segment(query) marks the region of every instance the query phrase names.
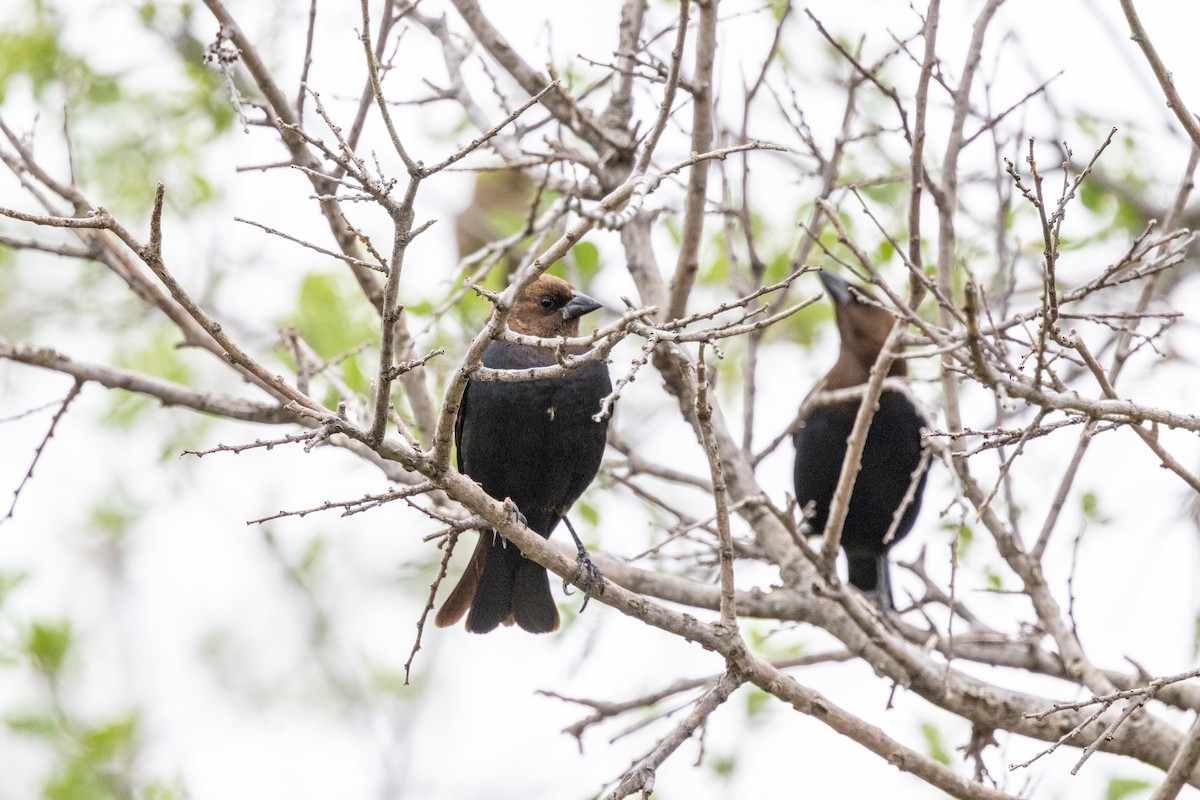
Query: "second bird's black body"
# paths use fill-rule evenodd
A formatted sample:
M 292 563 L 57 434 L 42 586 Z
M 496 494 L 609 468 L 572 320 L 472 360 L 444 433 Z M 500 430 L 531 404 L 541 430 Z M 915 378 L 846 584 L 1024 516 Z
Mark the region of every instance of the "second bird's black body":
M 592 421 L 611 386 L 606 366 L 596 361 L 559 378 L 508 383 L 472 381 L 465 392 L 456 430 L 460 471 L 476 480 L 492 498 L 511 498 L 532 530 L 548 538 L 570 507 L 589 485 L 600 465 L 606 441 L 607 421 Z M 490 630 L 510 617 L 526 630 L 545 631 L 557 628 L 558 618 L 545 569 L 521 555 L 519 549 L 487 530 L 482 535 L 490 539 L 490 548 L 468 619 L 468 629 L 478 632 Z M 501 341 L 490 343 L 482 359 L 483 365 L 495 369 L 524 369 L 555 364 L 555 354 L 546 348 Z
M 852 493 L 840 543 L 847 556 L 850 584 L 874 595 L 884 607 L 890 607 L 891 597 L 886 550 L 912 529 L 919 511 L 927 473 L 920 475 L 915 496 L 903 512 L 891 543 L 885 544 L 883 540 L 908 489 L 912 474 L 921 462 L 920 429 L 927 424 L 908 399 L 896 391 L 884 391 L 867 436 L 861 460 L 861 468 Z M 796 498 L 802 506 L 814 500 L 814 515 L 809 522 L 814 532 L 824 531 L 859 403 L 845 404 L 814 408 L 795 438 L 797 455 L 794 476 Z
M 893 608 L 886 551 L 910 532 L 918 514 L 927 474 L 927 464 L 919 476 L 911 500 L 904 509 L 890 541 L 884 540 L 922 462 L 921 429 L 929 425 L 905 393 L 885 388 L 869 428 L 840 541 L 849 563 L 849 583 L 870 594 L 882 608 Z M 794 439 L 796 450 L 794 481 L 797 502 L 802 506 L 813 503 L 814 513 L 809 522 L 814 533 L 824 532 L 860 401 L 855 399 L 813 407 Z M 864 384 L 895 319 L 862 287 L 853 287 L 837 277 L 822 273 L 820 277 L 834 302 L 842 341 L 838 361 L 824 380 L 825 390 L 843 389 Z M 901 376 L 907 373 L 904 360 L 897 358 L 889 375 Z

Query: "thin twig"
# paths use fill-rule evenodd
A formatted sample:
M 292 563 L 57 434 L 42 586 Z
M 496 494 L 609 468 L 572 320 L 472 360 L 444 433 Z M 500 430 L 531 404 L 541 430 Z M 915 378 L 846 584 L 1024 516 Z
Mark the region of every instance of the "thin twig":
M 0 525 L 12 518 L 23 489 L 32 477 L 35 469 L 47 445 L 54 434 L 58 424 L 65 414 L 72 401 L 78 396 L 84 384 L 83 380 L 77 378 L 75 382 L 51 420 L 50 424 L 44 437 L 35 449 L 34 456 L 25 474 L 17 487 L 13 492 L 13 498 L 7 513 L 0 520 Z

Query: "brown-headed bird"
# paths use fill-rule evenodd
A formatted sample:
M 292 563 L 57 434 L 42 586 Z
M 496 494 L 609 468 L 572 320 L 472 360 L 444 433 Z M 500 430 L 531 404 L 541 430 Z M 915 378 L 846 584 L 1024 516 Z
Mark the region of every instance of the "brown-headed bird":
M 591 362 L 560 377 L 514 382 L 470 381 L 464 393 L 455 428 L 459 468 L 495 499 L 511 498 L 530 528 L 547 539 L 597 473 L 605 446 L 608 419 L 592 420 L 612 386 L 605 363 Z M 493 531 L 484 530 L 462 578 L 435 616 L 436 625 L 447 628 L 467 613 L 467 630 L 485 634 L 501 624 L 515 623 L 528 632 L 543 633 L 558 629 L 559 615 L 551 595 L 547 571 Z M 518 296 L 508 317 L 509 330 L 546 339 L 579 335 L 580 317 L 602 306 L 560 278 L 543 274 Z M 494 340 L 485 350 L 481 363 L 488 368 L 516 370 L 554 365 L 557 357 L 551 348 Z M 577 354 L 586 348 L 568 347 L 567 353 Z
M 928 461 L 923 466 L 921 429 L 929 424 L 906 395 L 885 387 L 870 426 L 861 459 L 861 469 L 854 484 L 840 542 L 847 556 L 850 583 L 872 596 L 880 608 L 893 609 L 886 552 L 890 547 L 910 532 L 917 517 L 926 480 Z M 861 401 L 852 399 L 837 403 L 816 406 L 807 415 L 794 438 L 796 450 L 794 485 L 799 506 L 814 502 L 814 514 L 809 523 L 816 534 L 824 531 L 850 436 Z M 841 342 L 838 359 L 825 378 L 824 390 L 844 389 L 865 384 L 896 319 L 866 289 L 824 272 L 819 277 L 833 303 Z M 919 467 L 915 490 L 902 513 L 891 540 L 884 541 Z M 903 358 L 894 360 L 888 376 L 904 376 L 908 372 Z

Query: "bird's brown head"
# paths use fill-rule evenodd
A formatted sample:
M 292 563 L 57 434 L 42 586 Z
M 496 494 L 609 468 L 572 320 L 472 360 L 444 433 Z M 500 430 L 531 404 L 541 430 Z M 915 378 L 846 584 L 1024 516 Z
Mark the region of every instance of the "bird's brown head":
M 839 277 L 822 271 L 819 276 L 827 293 L 833 302 L 841 341 L 841 350 L 836 370 L 842 373 L 843 387 L 857 385 L 865 380 L 870 368 L 878 357 L 895 322 L 895 316 L 883 306 L 871 291 L 864 287 L 850 283 Z M 904 358 L 897 358 L 893 363 L 889 374 L 895 376 L 907 374 Z
M 580 318 L 591 311 L 601 308 L 601 304 L 585 294 L 576 291 L 568 282 L 550 275 L 542 275 L 527 287 L 518 297 L 508 317 L 508 328 L 517 333 L 546 338 L 579 336 Z

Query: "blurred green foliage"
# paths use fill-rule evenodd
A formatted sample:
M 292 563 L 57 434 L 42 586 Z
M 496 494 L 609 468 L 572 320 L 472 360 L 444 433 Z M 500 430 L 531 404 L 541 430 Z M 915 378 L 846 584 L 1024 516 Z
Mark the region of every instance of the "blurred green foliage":
M 926 722 L 921 724 L 921 733 L 926 745 L 926 752 L 929 757 L 946 766 L 950 766 L 950 751 L 947 747 L 942 730 L 933 723 Z
M 943 530 L 953 531 L 955 538 L 955 545 L 958 557 L 961 560 L 967 558 L 975 541 L 975 534 L 972 527 L 965 524 L 958 524 L 947 521 L 943 521 L 942 526 Z
M 758 720 L 773 707 L 774 700 L 773 696 L 753 685 L 744 688 L 747 716 L 751 721 Z
M 37 670 L 52 682 L 57 682 L 68 651 L 72 643 L 72 628 L 68 621 L 34 622 L 26 632 L 24 643 L 24 652 L 32 661 Z
M 784 631 L 764 625 L 754 624 L 743 626 L 743 634 L 752 651 L 757 655 L 767 660 L 774 661 L 796 658 L 804 654 L 808 649 L 803 642 L 794 638 L 794 632 Z
M 361 345 L 377 340 L 377 319 L 372 309 L 362 298 L 361 292 L 351 277 L 343 272 L 315 272 L 307 275 L 299 286 L 297 312 L 283 321 L 283 325 L 294 327 L 301 338 L 308 343 L 320 358 L 328 360 L 343 356 Z M 342 360 L 335 369 L 340 377 L 350 389 L 362 395 L 369 391 L 370 381 L 366 367 L 356 355 Z M 334 408 L 339 399 L 336 392 L 331 389 L 324 401 L 330 408 Z
M 143 212 L 149 205 L 159 179 L 168 185 L 168 202 L 175 208 L 189 208 L 213 200 L 218 194 L 203 165 L 204 147 L 234 124 L 235 114 L 219 76 L 199 61 L 204 48 L 187 47 L 186 26 L 170 32 L 171 38 L 149 29 L 139 47 L 161 45 L 161 52 L 146 61 L 147 71 L 124 73 L 98 69 L 62 35 L 64 9 L 42 0 L 29 0 L 9 6 L 0 18 L 0 106 L 17 85 L 26 88 L 41 107 L 65 109 L 70 126 L 76 176 L 84 191 L 93 191 L 114 211 Z M 40 125 L 62 131 L 62 121 Z M 141 19 L 151 21 L 157 15 L 142 13 Z M 166 92 L 163 81 L 170 81 Z
M 187 3 L 143 2 L 138 13 L 145 28 L 130 27 L 127 39 L 103 44 L 64 35 L 65 24 L 78 9 L 63 0 L 13 0 L 0 6 L 0 109 L 17 136 L 29 136 L 49 173 L 62 181 L 72 176 L 92 201 L 136 219 L 144 218 L 158 180 L 165 182 L 170 213 L 189 212 L 220 195 L 207 160 L 208 146 L 230 129 L 236 115 L 218 76 L 200 62 L 204 47 L 188 36 Z M 7 625 L 0 627 L 0 681 L 30 687 L 0 711 L 7 741 L 38 755 L 37 766 L 25 771 L 30 795 L 53 800 L 172 800 L 188 796 L 184 785 L 134 773 L 139 747 L 139 713 L 116 702 L 99 712 L 74 707 L 87 674 L 88 645 L 94 632 L 79 621 L 11 612 L 5 607 Z M 104 268 L 0 249 L 0 309 L 5 335 L 36 340 L 37 333 L 66 325 L 82 338 L 92 332 L 80 320 L 104 332 L 118 365 L 169 380 L 186 383 L 197 378 L 188 357 L 177 349 L 178 332 L 165 325 L 146 325 L 155 316 Z M 115 545 L 144 512 L 137 494 L 115 485 L 99 497 L 72 498 L 88 510 L 85 529 Z M 157 404 L 120 392 L 110 392 L 102 421 L 121 430 Z M 178 442 L 208 423 L 198 415 L 178 415 L 158 430 L 172 459 L 178 455 Z M 0 571 L 0 607 L 19 592 L 24 575 Z M 129 68 L 99 67 L 93 53 L 103 55 L 106 64 L 121 63 L 123 53 L 138 54 Z M 49 239 L 79 246 L 73 236 Z M 5 230 L 18 238 L 29 238 L 25 231 Z M 71 162 L 62 143 L 69 134 Z M 26 291 L 36 281 L 40 291 Z
M 118 349 L 113 359 L 115 366 L 162 379 L 185 386 L 195 385 L 199 380 L 191 351 L 181 349 L 179 330 L 164 322 L 157 322 L 149 338 L 121 337 L 117 339 Z M 160 460 L 176 459 L 183 450 L 195 449 L 212 423 L 207 415 L 188 413 L 164 415 L 160 430 L 164 435 L 159 454 Z M 110 391 L 105 396 L 107 406 L 101 418 L 104 424 L 127 431 L 142 423 L 148 414 L 160 412 L 162 405 L 158 400 L 132 392 Z M 138 326 L 138 331 L 145 330 L 145 326 Z
M 1080 497 L 1081 510 L 1085 519 L 1090 523 L 1101 524 L 1105 524 L 1112 521 L 1111 516 L 1104 511 L 1099 494 L 1093 491 L 1086 491 Z
M 41 796 L 49 800 L 124 800 L 135 796 L 130 775 L 138 747 L 138 718 L 134 712 L 93 719 L 85 718 L 75 713 L 65 704 L 62 686 L 78 643 L 72 623 L 66 620 L 43 620 L 30 622 L 19 634 L 20 643 L 13 666 L 30 671 L 44 687 L 44 691 L 30 694 L 16 710 L 7 710 L 2 720 L 6 728 L 52 756 L 50 770 L 44 775 Z M 163 798 L 178 796 L 158 794 Z
M 183 358 L 179 347 L 180 337 L 178 329 L 163 322 L 148 340 L 124 340 L 114 359 L 115 366 L 185 385 L 193 379 L 193 372 Z M 115 391 L 108 394 L 109 407 L 104 422 L 123 428 L 128 428 L 135 423 L 146 409 L 160 404 L 156 401 L 143 395 L 128 392 Z
M 730 778 L 734 773 L 737 766 L 737 761 L 734 756 L 729 755 L 725 756 L 711 756 L 706 760 L 713 773 L 722 778 Z
M 989 588 L 998 591 L 1004 590 L 1003 579 L 1000 574 L 990 567 L 985 569 L 985 579 Z
M 148 502 L 133 496 L 128 486 L 119 486 L 101 496 L 90 510 L 88 530 L 100 534 L 113 541 L 120 541 L 131 531 L 148 510 Z
M 1124 778 L 1112 778 L 1109 782 L 1105 794 L 1105 800 L 1122 800 L 1149 789 L 1153 784 L 1145 780 Z
M 596 276 L 601 269 L 599 250 L 593 243 L 585 241 L 574 245 L 571 249 L 571 256 L 577 269 L 583 285 L 590 283 Z

